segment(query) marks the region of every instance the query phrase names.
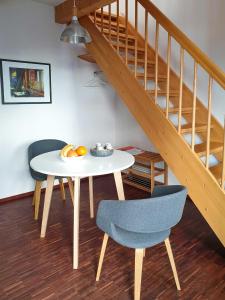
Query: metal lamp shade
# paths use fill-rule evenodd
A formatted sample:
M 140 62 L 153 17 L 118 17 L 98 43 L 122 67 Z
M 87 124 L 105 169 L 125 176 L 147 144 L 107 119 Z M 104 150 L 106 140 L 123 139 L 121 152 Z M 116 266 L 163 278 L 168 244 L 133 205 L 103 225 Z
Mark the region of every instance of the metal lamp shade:
M 85 43 L 83 44 L 89 43 L 92 41 L 90 36 L 86 29 L 81 26 L 78 21 L 77 17 L 74 16 L 70 25 L 68 25 L 64 31 L 62 33 L 60 39 L 61 41 L 66 42 L 72 44 L 76 44 Z

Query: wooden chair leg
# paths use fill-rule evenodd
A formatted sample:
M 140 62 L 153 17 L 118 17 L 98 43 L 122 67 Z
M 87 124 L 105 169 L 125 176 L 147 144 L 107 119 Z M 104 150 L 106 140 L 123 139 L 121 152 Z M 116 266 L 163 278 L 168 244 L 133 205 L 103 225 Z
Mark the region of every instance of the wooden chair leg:
M 36 192 L 35 194 L 36 190 L 37 181 L 35 181 L 35 185 L 34 192 L 32 200 L 32 206 L 35 206 Z
M 93 189 L 93 177 L 91 176 L 89 176 L 89 193 L 90 209 L 90 218 L 94 218 L 94 204 Z
M 96 281 L 99 281 L 100 276 L 103 262 L 105 253 L 108 240 L 109 236 L 105 233 L 104 235 L 101 251 L 99 261 L 97 272 L 96 279 Z
M 144 249 L 135 249 L 135 275 L 134 292 L 134 300 L 140 300 L 141 290 L 141 285 L 142 273 L 143 259 L 144 253 Z
M 63 179 L 59 179 L 59 183 L 61 195 L 62 200 L 65 201 L 66 199 L 65 190 L 64 186 Z
M 67 177 L 67 182 L 68 180 L 70 194 L 73 205 L 74 203 L 74 191 L 73 182 L 71 178 L 72 177 Z
M 164 242 L 165 242 L 165 244 L 167 251 L 170 262 L 174 277 L 177 288 L 177 290 L 181 290 L 180 284 L 179 281 L 177 272 L 175 263 L 171 247 L 170 242 L 168 237 Z
M 35 208 L 34 219 L 37 220 L 38 220 L 39 209 L 40 203 L 41 192 L 41 188 L 42 182 L 40 181 L 36 181 L 35 188 L 34 200 L 35 202 L 34 204 Z

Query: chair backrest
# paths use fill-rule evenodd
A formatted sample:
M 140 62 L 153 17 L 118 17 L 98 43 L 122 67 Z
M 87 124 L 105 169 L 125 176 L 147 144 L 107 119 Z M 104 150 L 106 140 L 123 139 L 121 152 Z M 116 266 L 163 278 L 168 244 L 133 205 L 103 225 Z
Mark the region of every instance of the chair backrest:
M 30 166 L 30 161 L 35 157 L 41 154 L 52 151 L 62 149 L 67 143 L 63 141 L 54 139 L 42 139 L 44 140 L 39 140 L 32 143 L 28 148 L 28 159 L 29 167 L 31 175 L 34 179 L 37 179 L 37 175 L 40 179 L 45 179 L 45 176 L 41 177 L 40 173 L 37 172 L 33 170 Z
M 168 186 L 156 187 L 153 193 L 153 197 L 145 199 L 124 201 L 112 200 L 103 200 L 100 204 L 97 219 L 97 223 L 102 222 L 102 218 L 123 229 L 134 232 L 145 233 L 157 232 L 169 229 L 175 225 L 180 221 L 182 215 L 187 194 L 185 186 L 175 185 L 173 186 Z

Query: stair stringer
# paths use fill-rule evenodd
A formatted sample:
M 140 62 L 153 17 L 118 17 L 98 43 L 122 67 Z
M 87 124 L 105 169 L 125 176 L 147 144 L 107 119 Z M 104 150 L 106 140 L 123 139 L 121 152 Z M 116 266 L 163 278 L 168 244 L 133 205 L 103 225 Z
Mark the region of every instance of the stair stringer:
M 80 19 L 81 24 L 88 30 L 92 37 L 93 42 L 86 45 L 89 51 L 93 56 L 109 81 L 147 135 L 156 147 L 180 182 L 188 188 L 188 192 L 191 198 L 199 210 L 224 246 L 225 246 L 225 195 L 213 176 L 206 169 L 198 157 L 190 148 L 181 135 L 179 135 L 172 123 L 168 121 L 161 110 L 155 105 L 153 100 L 148 96 L 143 87 L 135 78 L 131 71 L 127 67 L 109 43 L 101 34 L 89 18 L 86 16 Z

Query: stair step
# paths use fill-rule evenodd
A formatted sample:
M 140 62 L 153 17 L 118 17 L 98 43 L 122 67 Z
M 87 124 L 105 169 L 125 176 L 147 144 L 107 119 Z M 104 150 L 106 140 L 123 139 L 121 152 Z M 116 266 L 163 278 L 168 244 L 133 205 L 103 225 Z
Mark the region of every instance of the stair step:
M 96 18 L 100 18 L 101 20 L 102 13 L 101 15 L 101 10 L 97 10 L 96 13 Z M 103 11 L 103 17 L 107 19 L 109 19 L 109 13 L 105 11 Z M 112 13 L 111 14 L 111 20 L 116 21 L 117 19 L 117 15 Z M 94 12 L 90 14 L 90 15 L 94 17 Z
M 207 124 L 201 123 L 196 123 L 195 128 L 195 132 L 197 133 L 206 132 L 207 130 Z M 186 124 L 185 124 L 181 126 L 181 132 L 182 134 L 191 133 L 192 131 L 192 124 L 190 123 Z M 213 128 L 212 124 L 211 127 L 212 128 Z
M 119 37 L 120 41 L 122 39 L 126 40 L 126 34 L 123 33 L 119 33 Z M 113 37 L 117 37 L 117 31 L 111 30 L 111 36 Z M 136 38 L 135 36 L 131 35 L 127 35 L 128 40 L 135 40 Z M 109 30 L 105 29 L 103 29 L 103 33 L 106 35 L 109 35 L 110 34 Z
M 145 63 L 145 60 L 143 59 L 138 58 L 137 61 L 137 65 L 142 65 L 142 67 Z M 134 66 L 135 62 L 135 58 L 129 57 L 128 60 L 128 64 L 133 64 Z M 147 63 L 147 65 L 155 65 L 155 61 L 153 60 L 148 60 Z M 125 60 L 125 57 L 121 56 L 124 60 Z
M 79 55 L 78 57 L 82 60 L 92 63 L 96 63 L 96 61 L 92 55 L 87 53 L 88 54 Z
M 222 174 L 222 170 L 223 166 L 222 163 L 220 163 L 214 166 L 209 168 L 210 171 L 213 175 L 219 182 L 220 184 L 221 182 Z
M 119 47 L 120 51 L 121 49 L 124 50 L 126 49 L 126 45 L 125 44 L 121 44 L 120 42 Z M 135 50 L 135 46 L 129 45 L 127 47 L 129 51 L 131 50 Z M 143 52 L 144 54 L 145 50 L 146 49 L 139 47 L 138 47 L 137 50 L 139 52 Z M 111 45 L 115 48 L 117 48 L 117 44 L 116 42 L 112 42 Z
M 179 96 L 179 91 L 177 90 L 170 90 L 170 97 L 174 97 Z M 165 96 L 167 95 L 167 91 L 163 89 L 164 90 L 158 90 L 158 96 Z M 155 90 L 148 90 L 147 92 L 152 96 L 156 95 L 155 94 Z
M 223 144 L 218 142 L 211 142 L 210 145 L 210 154 L 215 154 L 223 151 Z M 205 156 L 206 154 L 207 143 L 203 143 L 195 145 L 194 151 L 200 156 Z
M 155 80 L 155 74 L 149 73 L 147 73 L 147 79 L 154 80 Z M 167 75 L 158 75 L 158 79 L 159 81 L 164 80 L 168 79 L 167 78 Z M 137 78 L 142 79 L 146 78 L 145 77 L 145 74 L 143 73 L 137 73 Z
M 103 18 L 103 25 L 107 25 L 108 26 L 107 29 L 110 25 L 110 21 Z M 116 28 L 117 28 L 117 22 L 111 21 L 111 27 Z M 101 18 L 96 18 L 96 22 L 99 26 L 100 24 L 101 26 L 102 22 Z M 119 28 L 125 29 L 126 28 L 124 24 L 120 23 L 119 24 Z M 95 20 L 93 19 L 95 18 L 91 17 L 93 21 Z
M 182 107 L 182 114 L 188 114 L 192 113 L 193 109 L 192 107 Z M 179 113 L 179 107 L 170 107 L 169 109 L 169 113 L 174 114 Z M 162 109 L 164 110 L 162 111 L 166 113 L 166 109 Z

